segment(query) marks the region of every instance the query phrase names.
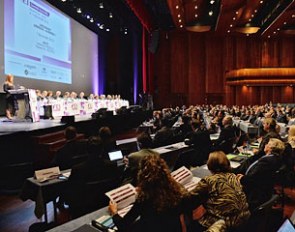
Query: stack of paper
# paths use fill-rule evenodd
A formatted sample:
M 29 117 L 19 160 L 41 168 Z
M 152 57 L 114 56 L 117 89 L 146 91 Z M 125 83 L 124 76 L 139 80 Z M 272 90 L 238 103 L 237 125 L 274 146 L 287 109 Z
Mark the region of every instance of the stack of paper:
M 182 167 L 176 170 L 171 173 L 172 177 L 179 183 L 181 184 L 189 191 L 193 190 L 197 184 L 201 179 L 197 177 L 194 177 L 191 171 L 185 167 L 183 165 Z

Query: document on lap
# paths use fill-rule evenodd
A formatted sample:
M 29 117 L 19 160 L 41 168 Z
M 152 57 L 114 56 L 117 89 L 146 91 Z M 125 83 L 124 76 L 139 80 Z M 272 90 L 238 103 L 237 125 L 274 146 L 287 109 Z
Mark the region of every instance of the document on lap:
M 118 210 L 118 214 L 122 217 L 132 208 L 132 204 L 135 202 L 136 198 L 136 191 L 134 186 L 130 184 L 127 184 L 125 185 L 110 191 L 104 194 L 109 197 L 111 201 L 117 204 Z
M 182 167 L 176 170 L 171 173 L 172 177 L 179 183 L 183 185 L 188 191 L 192 191 L 197 184 L 201 179 L 202 178 L 194 177 L 192 172 L 188 169 L 186 167 L 182 166 Z

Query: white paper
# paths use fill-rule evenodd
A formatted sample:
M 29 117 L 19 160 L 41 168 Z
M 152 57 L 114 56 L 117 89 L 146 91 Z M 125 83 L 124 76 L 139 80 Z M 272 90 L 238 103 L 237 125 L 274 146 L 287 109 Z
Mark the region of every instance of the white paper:
M 109 197 L 112 202 L 116 203 L 119 210 L 124 208 L 135 202 L 136 198 L 136 191 L 134 187 L 130 184 L 127 184 L 125 185 L 110 191 L 106 193 L 105 194 Z
M 194 177 L 192 172 L 188 169 L 186 167 L 182 166 L 182 167 L 176 170 L 171 173 L 172 177 L 179 183 L 181 184 L 189 191 L 193 190 L 194 188 L 201 179 L 197 177 Z

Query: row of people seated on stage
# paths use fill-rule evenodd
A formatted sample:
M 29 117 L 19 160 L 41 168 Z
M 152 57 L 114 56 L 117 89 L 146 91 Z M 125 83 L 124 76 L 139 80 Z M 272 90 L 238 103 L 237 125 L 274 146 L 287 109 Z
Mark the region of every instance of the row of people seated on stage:
M 54 93 L 53 91 L 49 90 L 45 90 L 41 91 L 37 89 L 36 91 L 37 99 L 38 100 L 48 100 L 46 101 L 53 100 L 63 99 L 66 100 L 76 100 L 74 99 L 91 100 L 110 100 L 121 99 L 121 96 L 119 95 L 97 95 L 92 93 L 87 96 L 84 92 L 80 92 L 78 95 L 75 91 L 69 92 L 67 91 L 62 94 L 61 90 L 60 92 L 59 90 Z

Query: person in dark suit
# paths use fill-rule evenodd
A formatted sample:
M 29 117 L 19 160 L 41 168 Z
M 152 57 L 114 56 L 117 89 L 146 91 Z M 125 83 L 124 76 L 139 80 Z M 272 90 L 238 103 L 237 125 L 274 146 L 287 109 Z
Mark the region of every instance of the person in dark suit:
M 282 154 L 285 149 L 285 145 L 281 140 L 274 138 L 270 138 L 264 149 L 265 155 L 250 165 L 246 171 L 245 175 L 241 174 L 237 174 L 240 181 L 246 194 L 250 209 L 252 210 L 254 209 L 271 198 L 273 192 L 275 172 L 278 170 L 282 163 Z
M 105 192 L 109 191 L 118 186 L 118 181 L 119 177 L 117 165 L 108 160 L 103 157 L 102 152 L 102 140 L 98 137 L 90 137 L 87 145 L 88 159 L 84 162 L 77 165 L 73 166 L 68 182 L 68 186 L 65 192 L 65 202 L 69 205 L 71 216 L 74 218 L 78 217 L 90 212 L 98 209 L 106 205 L 108 201 L 107 197 L 105 196 Z
M 65 129 L 65 134 L 66 142 L 64 146 L 58 150 L 56 155 L 52 162 L 53 167 L 54 166 L 59 166 L 60 170 L 69 169 L 72 167 L 72 158 L 76 155 L 86 154 L 86 142 L 84 141 L 78 141 L 77 138 L 77 132 L 75 127 L 71 126 L 70 126 Z
M 108 156 L 108 152 L 113 151 L 117 149 L 116 142 L 112 137 L 112 132 L 110 128 L 105 126 L 99 129 L 99 135 L 102 141 L 102 146 L 103 150 L 102 152 L 105 158 L 109 157 Z
M 154 147 L 158 147 L 168 145 L 173 143 L 174 141 L 174 135 L 173 131 L 170 126 L 170 123 L 168 118 L 163 118 L 161 121 L 161 125 L 162 125 L 161 129 L 156 132 L 153 142 L 154 143 Z
M 222 121 L 223 128 L 221 130 L 220 134 L 218 138 L 214 143 L 214 150 L 220 150 L 226 153 L 227 154 L 233 151 L 233 144 L 236 137 L 235 129 L 233 126 L 233 120 L 231 116 L 225 116 Z
M 143 158 L 140 165 L 140 170 L 138 176 L 137 197 L 136 201 L 131 209 L 123 218 L 118 215 L 117 205 L 113 202 L 110 202 L 109 207 L 109 211 L 113 216 L 113 220 L 120 232 L 167 232 L 181 232 L 182 230 L 180 219 L 180 214 L 182 213 L 191 206 L 189 199 L 189 194 L 180 184 L 175 181 L 171 175 L 168 167 L 164 160 L 160 158 L 159 154 L 155 153 Z M 139 217 L 139 220 L 135 220 Z

